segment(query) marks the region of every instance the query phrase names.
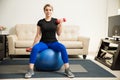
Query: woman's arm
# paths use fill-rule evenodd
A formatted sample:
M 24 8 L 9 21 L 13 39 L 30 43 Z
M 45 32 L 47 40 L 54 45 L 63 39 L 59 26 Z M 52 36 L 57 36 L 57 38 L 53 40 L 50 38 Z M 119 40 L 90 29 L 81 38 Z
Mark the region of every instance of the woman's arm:
M 58 24 L 57 31 L 57 35 L 60 36 L 62 32 L 62 22 Z
M 39 26 L 37 26 L 37 32 L 32 46 L 34 46 L 40 39 L 41 30 Z

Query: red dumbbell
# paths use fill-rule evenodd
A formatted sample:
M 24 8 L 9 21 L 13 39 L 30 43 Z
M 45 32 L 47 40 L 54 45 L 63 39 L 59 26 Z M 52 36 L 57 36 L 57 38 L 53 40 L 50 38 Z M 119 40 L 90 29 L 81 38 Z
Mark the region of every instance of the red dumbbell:
M 31 52 L 32 48 L 26 48 L 26 52 Z
M 56 23 L 60 24 L 58 23 L 62 22 L 66 22 L 66 19 L 64 18 L 60 19 L 58 19 L 57 18 Z

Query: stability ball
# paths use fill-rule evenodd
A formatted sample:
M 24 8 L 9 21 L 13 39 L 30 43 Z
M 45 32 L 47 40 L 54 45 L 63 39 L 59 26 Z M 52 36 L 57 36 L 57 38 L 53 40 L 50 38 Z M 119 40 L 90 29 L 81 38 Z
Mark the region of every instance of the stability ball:
M 63 63 L 61 56 L 61 53 L 59 52 L 55 52 L 55 51 L 51 49 L 47 49 L 37 54 L 37 58 L 35 64 L 35 69 L 41 71 L 54 71 L 58 70 L 62 67 Z

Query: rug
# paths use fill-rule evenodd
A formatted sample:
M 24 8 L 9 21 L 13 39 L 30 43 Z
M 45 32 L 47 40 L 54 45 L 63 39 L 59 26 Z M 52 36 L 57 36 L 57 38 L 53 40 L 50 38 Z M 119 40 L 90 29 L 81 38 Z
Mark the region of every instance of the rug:
M 93 77 L 97 78 L 95 77 L 117 77 L 115 76 L 111 73 L 107 71 L 92 61 L 91 60 L 87 60 L 75 59 L 76 60 L 72 59 L 70 60 L 69 61 L 72 72 L 75 74 L 76 79 L 78 76 L 78 78 L 82 77 L 81 78 Z M 13 78 L 11 79 L 18 78 L 24 78 L 24 74 L 25 74 L 28 67 L 28 62 L 30 61 L 26 60 L 20 60 L 22 59 L 18 60 L 20 59 L 16 60 L 4 60 L 1 62 L 0 63 L 0 79 L 6 79 L 10 78 L 8 79 Z M 52 78 L 56 77 L 58 78 L 67 77 L 64 74 L 64 67 L 63 67 L 58 71 L 47 72 L 39 71 L 35 71 L 35 75 L 31 78 Z

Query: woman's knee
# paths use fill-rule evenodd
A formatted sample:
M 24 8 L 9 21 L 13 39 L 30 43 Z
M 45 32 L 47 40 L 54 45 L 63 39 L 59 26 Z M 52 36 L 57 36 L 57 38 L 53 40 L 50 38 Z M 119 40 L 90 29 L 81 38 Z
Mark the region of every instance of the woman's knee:
M 59 43 L 59 48 L 63 50 L 67 48 L 61 43 Z
M 32 51 L 38 51 L 39 47 L 39 44 L 37 44 L 32 47 Z
M 40 42 L 36 44 L 35 44 L 32 49 L 34 51 L 40 51 L 49 47 L 45 44 L 46 43 Z
M 58 43 L 57 49 L 61 52 L 62 52 L 66 51 L 66 47 L 61 43 Z

